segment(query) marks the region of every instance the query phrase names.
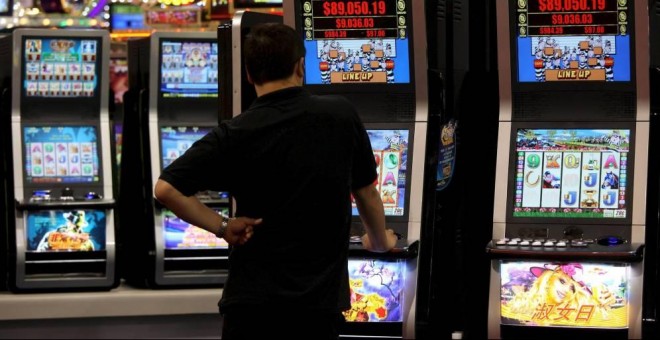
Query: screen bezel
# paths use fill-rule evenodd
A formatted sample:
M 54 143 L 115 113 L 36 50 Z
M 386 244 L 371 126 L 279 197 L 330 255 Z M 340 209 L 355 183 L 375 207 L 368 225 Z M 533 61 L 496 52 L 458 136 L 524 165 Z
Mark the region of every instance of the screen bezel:
M 630 80 L 618 82 L 580 81 L 527 82 L 520 82 L 518 77 L 519 67 L 518 53 L 517 16 L 516 5 L 519 0 L 509 0 L 509 24 L 511 63 L 511 84 L 513 92 L 545 92 L 549 91 L 553 92 L 574 91 L 584 92 L 587 91 L 628 91 L 635 90 L 636 86 L 636 57 L 635 40 L 636 36 L 635 31 L 635 12 L 634 1 L 628 1 L 628 22 L 627 31 L 630 38 Z
M 408 145 L 406 169 L 406 175 L 404 199 L 404 214 L 400 216 L 385 216 L 386 222 L 397 223 L 408 222 L 410 214 L 410 198 L 412 166 L 413 162 L 414 134 L 414 123 L 398 123 L 364 123 L 365 130 L 407 130 L 409 134 L 408 139 Z M 353 222 L 361 222 L 359 215 L 352 215 Z
M 59 112 L 63 106 L 69 111 L 80 112 L 84 113 L 88 111 L 97 112 L 101 105 L 101 93 L 104 89 L 102 85 L 106 82 L 109 75 L 104 74 L 102 64 L 105 57 L 104 42 L 102 36 L 64 35 L 42 35 L 26 34 L 21 37 L 20 48 L 20 58 L 21 66 L 20 82 L 21 90 L 20 107 L 22 112 L 52 112 L 55 107 Z M 25 86 L 26 78 L 26 67 L 27 63 L 25 51 L 26 41 L 30 39 L 49 39 L 89 40 L 93 40 L 97 42 L 95 68 L 95 74 L 97 81 L 93 96 L 87 97 L 53 97 L 27 96 L 27 90 Z
M 415 58 L 414 43 L 414 24 L 412 18 L 412 0 L 403 0 L 406 4 L 407 12 L 406 23 L 408 36 L 409 83 L 399 83 L 389 84 L 385 83 L 363 84 L 335 84 L 337 85 L 310 84 L 304 83 L 303 86 L 313 92 L 319 94 L 336 94 L 340 92 L 347 93 L 391 94 L 415 94 L 415 73 L 414 62 Z M 302 4 L 307 0 L 296 0 L 294 10 L 296 31 L 303 40 L 304 36 L 302 13 Z
M 634 122 L 513 122 L 509 139 L 511 143 L 509 151 L 509 169 L 507 186 L 506 221 L 510 223 L 546 224 L 550 225 L 557 224 L 587 225 L 627 225 L 632 224 L 634 197 L 634 173 L 636 129 Z M 513 217 L 514 206 L 517 154 L 516 147 L 517 131 L 520 129 L 557 129 L 561 130 L 574 129 L 626 129 L 630 131 L 628 158 L 627 162 L 626 211 L 626 218 L 578 218 L 518 217 Z
M 207 134 L 213 130 L 218 125 L 196 124 L 176 124 L 178 125 L 170 124 L 160 124 L 158 127 L 158 143 L 159 147 L 158 154 L 158 158 L 161 172 L 164 168 L 163 149 L 163 136 L 162 136 L 164 128 L 177 128 L 181 127 L 190 128 L 196 127 L 202 129 L 207 129 L 210 131 Z M 200 139 L 204 137 L 202 136 Z
M 25 188 L 32 189 L 39 189 L 52 188 L 56 189 L 69 187 L 73 189 L 80 188 L 102 188 L 104 184 L 103 159 L 102 140 L 102 134 L 100 126 L 98 122 L 82 122 L 74 124 L 64 124 L 60 122 L 38 122 L 30 121 L 21 125 L 21 171 Z M 82 127 L 93 127 L 96 131 L 97 143 L 98 175 L 98 180 L 89 182 L 54 182 L 36 183 L 32 181 L 28 182 L 26 168 L 26 152 L 27 150 L 25 138 L 25 128 L 42 128 L 44 127 L 56 128 L 61 127 L 71 127 L 75 128 Z

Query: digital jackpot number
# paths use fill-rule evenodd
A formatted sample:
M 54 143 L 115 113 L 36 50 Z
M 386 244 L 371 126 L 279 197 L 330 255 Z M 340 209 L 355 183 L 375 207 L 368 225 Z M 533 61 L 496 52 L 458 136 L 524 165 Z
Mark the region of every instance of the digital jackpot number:
M 385 15 L 387 12 L 386 2 L 382 0 L 376 1 L 357 1 L 335 2 L 327 2 L 323 3 L 323 16 L 356 16 L 381 15 Z
M 543 12 L 563 12 L 586 11 L 603 11 L 607 9 L 607 0 L 538 0 L 538 11 Z

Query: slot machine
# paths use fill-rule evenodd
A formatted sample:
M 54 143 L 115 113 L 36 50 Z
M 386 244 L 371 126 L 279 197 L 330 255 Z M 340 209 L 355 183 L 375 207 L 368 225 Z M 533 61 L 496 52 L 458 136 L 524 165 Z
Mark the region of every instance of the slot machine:
M 313 94 L 340 94 L 349 99 L 356 107 L 369 135 L 378 168 L 378 180 L 374 183 L 381 194 L 385 210 L 387 226 L 402 236 L 394 251 L 382 254 L 370 253 L 361 247 L 360 237 L 365 231 L 354 206 L 349 259 L 349 277 L 351 289 L 351 309 L 345 312 L 346 327 L 340 331 L 343 336 L 380 336 L 409 338 L 415 335 L 415 304 L 417 273 L 417 256 L 421 227 L 422 201 L 427 125 L 427 94 L 425 46 L 426 42 L 424 7 L 422 2 L 398 0 L 359 1 L 290 0 L 283 3 L 284 23 L 296 28 L 304 42 L 306 49 L 304 86 Z
M 647 3 L 643 1 L 563 1 L 527 0 L 498 3 L 497 13 L 500 108 L 492 240 L 485 249 L 491 258 L 488 331 L 489 338 L 582 335 L 629 338 L 641 338 L 642 291 L 646 209 L 647 172 L 649 132 L 648 25 Z
M 150 287 L 189 287 L 220 286 L 226 278 L 227 270 L 228 244 L 211 233 L 183 221 L 153 199 L 153 187 L 161 171 L 218 124 L 218 46 L 214 32 L 154 32 L 150 37 L 128 41 L 129 91 L 125 94 L 122 159 L 120 167 L 120 234 L 122 253 L 122 274 L 129 284 Z M 230 214 L 228 193 L 207 191 L 196 194 L 202 201 L 220 214 Z
M 119 281 L 115 271 L 116 256 L 114 218 L 115 201 L 113 197 L 111 169 L 107 87 L 109 34 L 101 30 L 76 30 L 60 31 L 44 29 L 16 29 L 12 36 L 2 39 L 3 51 L 11 51 L 2 64 L 14 65 L 11 76 L 11 123 L 6 128 L 11 140 L 5 139 L 6 164 L 8 173 L 6 177 L 6 210 L 8 214 L 9 288 L 14 291 L 59 290 L 106 290 L 116 287 Z
M 656 338 L 658 333 L 657 318 L 657 312 L 660 301 L 660 294 L 656 291 L 658 276 L 658 250 L 660 246 L 660 217 L 658 213 L 660 209 L 660 161 L 655 157 L 649 157 L 648 193 L 647 200 L 647 218 L 644 267 L 644 293 L 642 338 Z M 660 1 L 649 1 L 649 46 L 650 60 L 649 64 L 650 102 L 651 113 L 650 120 L 649 155 L 656 155 L 660 150 L 660 98 L 657 94 L 660 88 Z
M 0 132 L 2 136 L 0 139 L 0 191 L 2 194 L 0 196 L 0 291 L 7 290 L 7 262 L 8 258 L 7 247 L 7 230 L 9 223 L 7 219 L 7 203 L 8 199 L 7 192 L 7 181 L 8 171 L 7 161 L 5 155 L 5 145 L 10 144 L 10 129 L 8 128 L 10 123 L 9 117 L 11 98 L 10 84 L 11 76 L 11 68 L 9 64 L 0 65 L 0 118 Z M 4 33 L 0 33 L 0 43 L 8 35 Z M 4 53 L 10 53 L 11 49 L 7 49 Z M 0 5 L 0 13 L 3 13 L 2 8 Z

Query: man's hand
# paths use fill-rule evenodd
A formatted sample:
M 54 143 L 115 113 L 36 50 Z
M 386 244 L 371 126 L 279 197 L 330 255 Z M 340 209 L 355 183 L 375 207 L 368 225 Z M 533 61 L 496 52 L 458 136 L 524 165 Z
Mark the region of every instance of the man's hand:
M 230 218 L 227 224 L 227 230 L 223 238 L 231 245 L 235 245 L 237 244 L 241 245 L 248 241 L 252 237 L 254 230 L 254 226 L 258 225 L 262 223 L 262 218 L 257 219 L 245 217 Z
M 369 238 L 368 234 L 364 234 L 362 237 L 362 244 L 365 249 L 374 252 L 385 252 L 389 251 L 395 247 L 398 237 L 391 228 L 385 231 L 386 239 L 386 248 L 374 248 Z

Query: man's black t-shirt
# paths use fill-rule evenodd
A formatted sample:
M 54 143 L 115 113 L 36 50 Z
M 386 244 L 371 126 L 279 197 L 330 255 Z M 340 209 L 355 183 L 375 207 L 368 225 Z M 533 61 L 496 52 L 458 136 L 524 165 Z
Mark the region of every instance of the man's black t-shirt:
M 185 195 L 191 195 L 201 190 L 229 191 L 236 200 L 236 216 L 263 218 L 262 224 L 255 227 L 254 236 L 245 244 L 231 250 L 229 275 L 219 307 L 224 312 L 236 307 L 254 304 L 334 312 L 350 308 L 347 266 L 349 230 L 351 215 L 350 191 L 372 184 L 377 177 L 375 161 L 368 136 L 353 106 L 345 98 L 338 96 L 314 96 L 299 86 L 262 95 L 241 115 L 220 125 L 196 143 L 184 154 L 163 171 L 160 178 L 170 183 Z

